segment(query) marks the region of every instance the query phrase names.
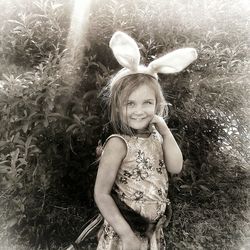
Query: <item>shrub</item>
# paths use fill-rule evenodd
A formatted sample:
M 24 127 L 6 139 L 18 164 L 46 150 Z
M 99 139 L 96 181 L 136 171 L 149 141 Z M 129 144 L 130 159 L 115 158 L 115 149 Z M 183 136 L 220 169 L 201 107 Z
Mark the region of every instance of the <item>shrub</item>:
M 67 35 L 69 20 L 69 16 L 65 7 L 64 1 L 59 0 L 45 1 L 32 1 L 28 0 L 24 1 L 15 1 L 9 2 L 1 2 L 1 9 L 7 10 L 4 17 L 9 19 L 3 19 L 2 32 L 2 56 L 12 62 L 18 65 L 23 65 L 25 64 L 31 66 L 37 65 L 45 59 L 50 53 L 54 54 L 58 48 L 61 52 L 65 45 L 65 39 Z
M 6 3 L 1 19 L 7 14 L 9 21 L 3 21 L 1 37 L 1 57 L 4 63 L 1 67 L 0 112 L 1 121 L 0 136 L 0 185 L 3 190 L 1 204 L 4 211 L 5 228 L 22 236 L 24 240 L 36 248 L 45 248 L 49 246 L 56 249 L 74 238 L 79 231 L 84 220 L 95 211 L 92 194 L 96 170 L 96 162 L 95 149 L 100 137 L 103 141 L 107 135 L 103 129 L 107 118 L 105 109 L 97 97 L 112 73 L 120 68 L 108 47 L 108 42 L 113 32 L 118 29 L 129 32 L 138 42 L 141 50 L 142 62 L 147 63 L 155 57 L 179 47 L 195 47 L 198 51 L 199 59 L 179 75 L 160 76 L 162 85 L 169 103 L 170 111 L 168 122 L 182 150 L 185 159 L 183 173 L 178 176 L 173 176 L 170 194 L 174 209 L 180 214 L 181 199 L 193 205 L 194 201 L 207 202 L 221 187 L 217 181 L 230 176 L 236 165 L 244 166 L 249 159 L 249 103 L 248 98 L 249 94 L 247 53 L 245 14 L 234 22 L 240 7 L 232 1 L 190 1 L 187 6 L 179 1 L 115 1 L 94 2 L 90 20 L 90 29 L 88 34 L 89 46 L 79 68 L 75 69 L 74 75 L 69 69 L 73 65 L 66 65 L 69 72 L 62 72 L 61 64 L 67 52 L 66 43 L 70 18 L 71 3 L 60 1 L 26 1 L 22 2 L 16 1 Z M 198 242 L 195 237 L 188 246 L 200 247 L 211 241 L 208 237 L 205 242 Z M 179 240 L 183 235 L 173 230 L 173 239 L 181 242 L 178 247 L 189 247 Z M 243 176 L 244 170 L 236 169 Z M 13 9 L 5 8 L 12 5 Z M 248 10 L 240 9 L 244 13 Z M 174 246 L 173 241 L 168 244 Z

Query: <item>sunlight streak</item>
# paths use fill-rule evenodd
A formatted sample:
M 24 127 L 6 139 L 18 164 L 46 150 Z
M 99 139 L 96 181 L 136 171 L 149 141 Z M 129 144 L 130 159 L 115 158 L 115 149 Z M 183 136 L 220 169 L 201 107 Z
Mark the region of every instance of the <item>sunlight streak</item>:
M 84 50 L 87 45 L 87 40 L 86 36 L 87 36 L 89 20 L 89 16 L 91 4 L 91 0 L 74 0 L 74 4 L 72 13 L 71 18 L 71 22 L 67 39 L 67 43 L 66 46 L 67 52 L 64 57 L 61 64 L 62 73 L 66 77 L 70 75 L 70 84 L 72 85 L 76 83 L 77 79 L 77 71 L 82 61 L 84 54 Z

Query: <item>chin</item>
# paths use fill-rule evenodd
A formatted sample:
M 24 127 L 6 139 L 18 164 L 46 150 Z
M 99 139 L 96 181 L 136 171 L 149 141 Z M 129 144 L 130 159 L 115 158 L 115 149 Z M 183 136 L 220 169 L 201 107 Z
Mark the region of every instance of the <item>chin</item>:
M 132 129 L 137 130 L 144 130 L 148 129 L 149 126 L 148 125 L 146 126 L 130 126 Z
M 145 122 L 145 120 L 143 123 L 139 123 L 133 122 L 128 123 L 128 125 L 131 129 L 136 130 L 145 130 L 149 128 L 149 121 Z

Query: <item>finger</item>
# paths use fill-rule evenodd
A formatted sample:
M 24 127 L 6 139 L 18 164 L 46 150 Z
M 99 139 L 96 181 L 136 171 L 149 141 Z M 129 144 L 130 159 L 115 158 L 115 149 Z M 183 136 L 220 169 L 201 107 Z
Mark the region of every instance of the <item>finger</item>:
M 160 122 L 160 117 L 156 116 L 155 115 L 151 121 L 151 124 L 156 124 Z
M 153 118 L 152 118 L 150 123 L 156 123 L 157 121 L 157 115 L 154 115 Z

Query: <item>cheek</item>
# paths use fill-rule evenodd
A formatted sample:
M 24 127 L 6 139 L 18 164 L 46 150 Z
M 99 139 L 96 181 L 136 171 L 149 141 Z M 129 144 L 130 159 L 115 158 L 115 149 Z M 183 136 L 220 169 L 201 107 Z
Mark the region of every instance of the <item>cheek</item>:
M 148 114 L 155 115 L 157 112 L 157 107 L 155 105 L 148 108 Z

